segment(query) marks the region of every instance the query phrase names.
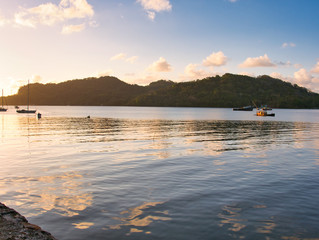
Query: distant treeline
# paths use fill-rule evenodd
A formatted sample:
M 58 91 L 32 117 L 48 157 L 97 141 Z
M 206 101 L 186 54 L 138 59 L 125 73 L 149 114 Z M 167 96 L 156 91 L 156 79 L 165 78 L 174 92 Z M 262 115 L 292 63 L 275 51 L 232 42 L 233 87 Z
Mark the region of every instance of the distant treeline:
M 160 80 L 152 83 L 147 86 L 143 86 L 128 84 L 114 77 L 89 78 L 78 80 L 72 80 L 56 84 L 51 83 L 47 84 L 34 83 L 29 85 L 30 89 L 30 105 L 70 105 L 93 106 L 158 106 L 181 107 L 238 107 L 250 105 L 254 103 L 259 106 L 265 104 L 274 108 L 319 108 L 319 95 L 295 84 L 290 83 L 264 75 L 256 78 L 247 76 L 230 74 L 226 74 L 222 76 L 209 77 L 199 80 L 178 83 L 171 81 Z M 24 86 L 21 87 L 16 95 L 6 97 L 6 102 L 10 105 L 26 105 L 28 88 Z

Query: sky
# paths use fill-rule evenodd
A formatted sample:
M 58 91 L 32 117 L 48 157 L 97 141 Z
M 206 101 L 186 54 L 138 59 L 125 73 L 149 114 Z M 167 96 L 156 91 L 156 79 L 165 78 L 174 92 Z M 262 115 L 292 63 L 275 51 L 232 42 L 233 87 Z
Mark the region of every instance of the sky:
M 240 74 L 252 76 L 269 75 L 307 88 L 312 91 L 319 93 L 319 0 L 142 0 L 0 0 L 0 88 L 4 90 L 4 95 L 15 94 L 20 86 L 25 85 L 29 82 L 56 83 L 74 79 L 105 76 L 114 76 L 130 84 L 146 85 L 152 82 L 162 79 L 178 82 L 190 81 L 227 73 Z

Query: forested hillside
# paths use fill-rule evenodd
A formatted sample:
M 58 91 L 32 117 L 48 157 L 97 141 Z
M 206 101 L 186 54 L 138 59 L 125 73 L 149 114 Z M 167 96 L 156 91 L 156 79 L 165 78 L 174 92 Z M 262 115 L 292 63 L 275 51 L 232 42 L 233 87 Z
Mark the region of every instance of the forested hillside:
M 319 108 L 319 94 L 311 92 L 304 88 L 281 80 L 272 78 L 268 76 L 253 77 L 230 74 L 206 78 L 205 79 L 178 83 L 171 81 L 166 81 L 162 80 L 152 83 L 147 86 L 141 86 L 128 84 L 114 77 L 89 78 L 80 80 L 73 80 L 55 84 L 30 84 L 30 105 L 81 105 L 88 106 L 92 105 L 101 106 L 167 106 L 190 107 L 237 107 L 255 104 L 259 105 L 266 104 L 275 108 Z M 27 100 L 27 86 L 23 86 L 16 95 L 8 96 L 6 101 L 11 105 L 25 105 Z

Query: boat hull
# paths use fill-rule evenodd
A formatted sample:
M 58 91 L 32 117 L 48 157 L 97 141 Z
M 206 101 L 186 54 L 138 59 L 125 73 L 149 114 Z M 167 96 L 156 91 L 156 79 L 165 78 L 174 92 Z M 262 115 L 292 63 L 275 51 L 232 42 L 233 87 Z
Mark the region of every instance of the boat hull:
M 253 109 L 253 107 L 251 106 L 247 106 L 247 107 L 233 108 L 233 111 L 252 111 Z
M 21 109 L 23 110 L 18 110 L 15 112 L 20 113 L 34 113 L 37 111 L 35 110 L 29 110 Z
M 273 117 L 275 116 L 275 113 L 260 112 L 257 112 L 256 115 L 259 116 L 266 116 L 264 117 L 268 116 Z

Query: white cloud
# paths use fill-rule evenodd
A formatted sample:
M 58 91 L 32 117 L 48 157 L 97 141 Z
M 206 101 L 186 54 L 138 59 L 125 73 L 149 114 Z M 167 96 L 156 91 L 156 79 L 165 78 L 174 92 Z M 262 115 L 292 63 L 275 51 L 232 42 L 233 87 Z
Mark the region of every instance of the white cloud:
M 27 85 L 25 84 L 28 83 L 24 80 L 18 80 L 12 77 L 9 77 L 7 80 L 7 82 L 11 82 L 7 85 L 10 87 L 6 88 L 10 90 L 6 91 L 4 92 L 9 95 L 10 94 L 16 94 L 21 86 Z
M 182 77 L 186 79 L 192 78 L 190 79 L 200 79 L 214 75 L 213 73 L 206 71 L 202 69 L 198 69 L 199 64 L 193 64 L 191 63 L 186 66 L 184 71 L 186 75 L 186 76 Z
M 109 59 L 112 61 L 118 60 L 122 60 L 128 62 L 132 64 L 135 63 L 138 58 L 138 56 L 127 57 L 127 54 L 123 53 L 118 53 L 120 54 L 115 55 Z
M 9 84 L 7 84 L 7 90 L 5 90 L 5 94 L 7 95 L 11 95 L 16 94 L 21 87 L 27 85 L 28 81 L 27 79 L 21 79 L 21 77 L 15 78 L 17 77 L 8 77 L 5 81 Z M 35 74 L 30 77 L 29 76 L 30 83 L 39 83 L 43 82 L 43 78 L 39 75 Z
M 20 12 L 15 14 L 15 23 L 22 26 L 35 28 L 36 26 L 36 21 L 33 19 L 31 18 L 27 19 L 23 17 L 27 14 L 23 12 Z
M 306 87 L 306 88 L 311 90 L 312 91 L 319 93 L 319 78 L 317 77 L 312 76 L 309 72 L 305 71 L 307 70 L 303 68 L 298 71 L 294 73 L 294 82 L 301 86 Z
M 1 12 L 0 15 L 0 27 L 5 25 L 9 22 L 6 18 L 1 15 Z
M 299 69 L 303 67 L 302 64 L 297 64 L 299 63 L 293 65 L 293 67 L 297 69 Z
M 124 53 L 120 53 L 116 55 L 115 55 L 110 58 L 111 61 L 118 60 L 124 60 L 126 58 L 126 54 Z
M 267 55 L 266 53 L 264 56 L 262 56 L 254 58 L 250 58 L 250 57 L 246 59 L 243 63 L 238 66 L 242 68 L 257 67 L 273 67 L 277 66 L 273 63 L 271 61 Z
M 99 73 L 93 74 L 93 75 L 97 77 L 101 77 L 108 76 L 112 75 L 113 71 L 110 69 L 106 69 L 106 70 L 98 72 Z
M 156 13 L 152 11 L 147 11 L 147 13 L 150 20 L 151 18 L 152 22 L 155 18 L 156 16 Z
M 255 77 L 257 76 L 253 73 L 247 72 L 240 72 L 239 75 L 243 75 L 251 77 Z
M 56 23 L 56 22 L 63 21 L 63 15 L 58 6 L 54 4 L 50 3 L 45 3 L 47 4 L 42 4 L 36 7 L 27 9 L 21 9 L 17 14 L 16 12 L 15 17 L 16 23 L 25 26 L 32 27 L 36 27 L 37 24 L 50 25 L 52 25 Z
M 281 62 L 276 62 L 277 67 L 278 66 L 287 67 L 291 67 L 292 65 L 293 64 L 289 61 L 285 62 L 279 61 Z
M 296 45 L 296 44 L 291 42 L 289 43 L 286 42 L 282 44 L 282 48 L 293 47 L 297 46 Z
M 158 12 L 165 11 L 169 11 L 173 8 L 172 7 L 169 0 L 137 0 L 137 2 L 138 2 L 142 5 L 145 10 L 152 10 Z
M 156 12 L 169 11 L 171 11 L 172 7 L 172 6 L 169 0 L 137 0 L 137 2 L 141 4 L 144 9 L 147 13 L 149 18 L 152 20 L 154 20 L 156 15 Z
M 298 83 L 302 85 L 308 85 L 312 82 L 313 76 L 312 77 L 310 73 L 308 73 L 306 69 L 303 68 L 298 71 L 294 73 L 294 77 L 297 83 Z
M 35 28 L 39 24 L 51 26 L 57 23 L 64 22 L 71 19 L 81 19 L 90 18 L 94 15 L 94 11 L 92 5 L 88 4 L 86 0 L 61 0 L 59 5 L 52 3 L 48 3 L 42 4 L 32 8 L 20 8 L 20 11 L 15 14 L 15 22 L 19 25 Z
M 172 69 L 171 65 L 167 62 L 165 58 L 161 57 L 160 56 L 159 60 L 158 60 L 150 65 L 147 70 L 154 72 L 168 72 L 172 71 Z
M 292 79 L 287 79 L 289 78 L 285 77 L 281 74 L 277 72 L 274 72 L 269 75 L 269 76 L 273 78 L 280 79 L 284 81 L 287 81 L 292 82 Z
M 128 73 L 125 73 L 124 76 L 127 77 L 135 77 L 136 75 L 136 73 L 132 72 Z
M 42 81 L 42 77 L 39 75 L 32 75 L 31 80 L 32 83 L 40 83 Z
M 228 1 L 233 3 L 239 1 L 237 0 L 230 0 Z
M 21 87 L 27 85 L 28 81 L 28 80 L 25 79 L 21 80 L 20 76 L 18 79 L 14 77 L 8 77 L 6 80 L 7 83 L 9 83 L 7 87 L 8 90 L 4 92 L 8 95 L 16 94 Z M 43 78 L 39 75 L 35 74 L 30 77 L 29 76 L 30 83 L 39 83 L 43 82 Z
M 314 67 L 311 71 L 311 72 L 315 73 L 319 73 L 319 60 Z
M 133 56 L 131 57 L 130 57 L 125 60 L 126 62 L 130 62 L 131 64 L 135 63 L 138 58 L 138 56 Z
M 76 32 L 80 32 L 84 30 L 85 28 L 85 24 L 81 24 L 77 25 L 67 25 L 63 26 L 63 28 L 61 32 L 63 34 L 70 34 Z
M 125 76 L 123 80 L 128 83 L 142 85 L 147 85 L 152 82 L 159 80 L 159 78 L 162 79 L 164 78 L 156 75 L 148 74 L 143 74 L 139 76 L 139 74 L 131 73 L 127 73 L 129 74 L 125 74 Z
M 99 25 L 96 21 L 92 20 L 89 22 L 89 26 L 95 28 L 97 28 Z
M 206 66 L 219 66 L 226 65 L 227 61 L 227 58 L 222 51 L 220 51 L 216 53 L 214 52 L 204 60 L 203 61 L 203 65 Z
M 319 92 L 319 78 L 312 76 L 306 69 L 302 68 L 300 69 L 294 73 L 293 77 L 287 77 L 282 75 L 282 74 L 274 72 L 275 73 L 270 74 L 271 77 L 283 80 L 283 81 L 290 82 L 293 84 L 297 84 L 298 85 L 306 88 L 310 90 L 315 92 Z
M 94 15 L 94 11 L 92 6 L 89 4 L 88 4 L 86 0 L 61 0 L 60 5 L 60 7 L 62 7 L 63 14 L 65 18 L 71 19 L 76 18 L 82 18 L 91 17 Z

